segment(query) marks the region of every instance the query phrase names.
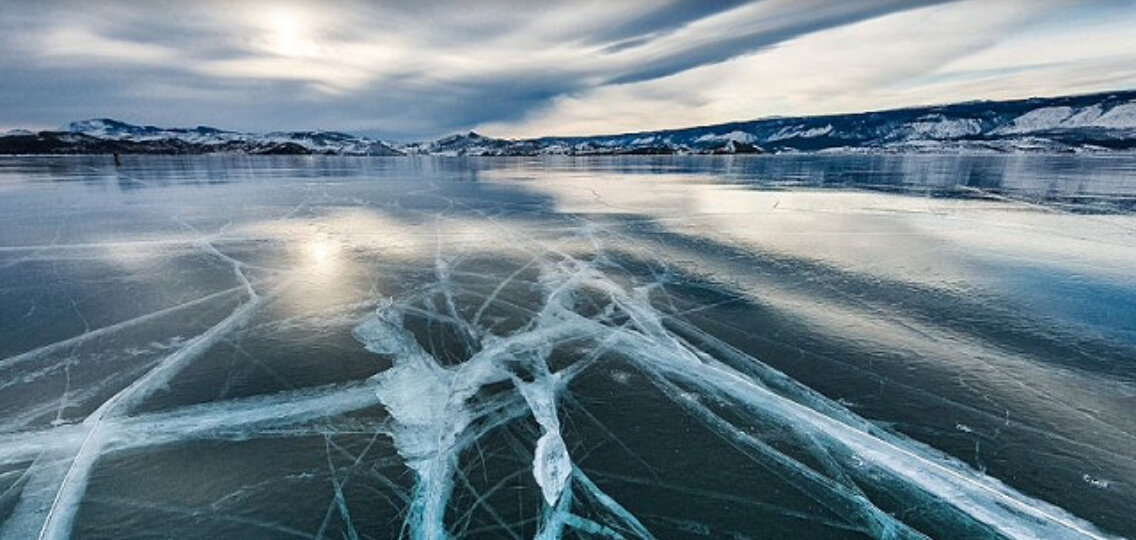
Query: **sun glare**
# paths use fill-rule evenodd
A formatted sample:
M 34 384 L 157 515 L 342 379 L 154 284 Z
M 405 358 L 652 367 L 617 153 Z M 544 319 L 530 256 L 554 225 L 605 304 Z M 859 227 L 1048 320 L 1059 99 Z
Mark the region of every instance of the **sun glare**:
M 311 28 L 305 23 L 301 14 L 291 10 L 281 10 L 271 14 L 267 20 L 268 39 L 267 40 L 268 48 L 272 53 L 289 57 L 307 57 L 314 56 L 318 51 L 318 47 L 312 36 Z
M 339 244 L 334 240 L 325 236 L 321 235 L 310 240 L 307 246 L 308 261 L 313 270 L 320 272 L 328 272 L 334 268 L 340 248 Z

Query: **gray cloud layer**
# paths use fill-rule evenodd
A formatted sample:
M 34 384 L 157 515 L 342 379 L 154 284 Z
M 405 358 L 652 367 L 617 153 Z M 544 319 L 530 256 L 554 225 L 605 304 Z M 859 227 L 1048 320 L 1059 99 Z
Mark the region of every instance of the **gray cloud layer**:
M 806 0 L 630 2 L 581 0 L 551 4 L 524 2 L 332 2 L 108 1 L 100 2 L 7 0 L 0 5 L 0 127 L 48 127 L 96 115 L 164 125 L 208 124 L 248 130 L 323 128 L 354 131 L 401 139 L 428 137 L 483 126 L 503 135 L 647 128 L 644 118 L 670 126 L 750 118 L 761 114 L 827 112 L 834 108 L 882 106 L 939 94 L 897 92 L 902 85 L 950 88 L 941 99 L 994 96 L 1015 76 L 1020 94 L 1038 93 L 1013 69 L 1037 70 L 997 59 L 998 47 L 1044 32 L 1062 35 L 1097 24 L 1107 28 L 1134 6 L 1130 1 L 1086 5 L 1065 2 L 856 0 L 839 1 Z M 956 27 L 966 44 L 942 37 L 943 47 L 911 47 L 911 54 L 886 69 L 873 65 L 873 51 L 894 53 L 902 45 L 887 38 L 903 34 L 910 22 L 932 19 Z M 1067 61 L 1073 69 L 1100 60 L 1099 71 L 1134 59 L 1123 52 L 1129 44 L 1119 31 L 1099 35 L 1100 44 Z M 845 55 L 852 70 L 833 69 L 827 82 L 793 69 L 813 63 L 821 70 L 826 51 L 811 44 L 828 40 L 833 55 Z M 986 73 L 980 76 L 931 69 L 952 59 L 993 49 L 994 60 L 958 71 Z M 859 101 L 836 101 L 822 89 L 844 85 L 864 95 Z M 876 42 L 847 44 L 864 51 L 848 57 L 839 35 Z M 1113 71 L 1109 84 L 1132 85 L 1132 71 Z M 1070 90 L 1089 88 L 1104 82 L 1082 78 Z M 976 16 L 995 22 L 967 22 Z

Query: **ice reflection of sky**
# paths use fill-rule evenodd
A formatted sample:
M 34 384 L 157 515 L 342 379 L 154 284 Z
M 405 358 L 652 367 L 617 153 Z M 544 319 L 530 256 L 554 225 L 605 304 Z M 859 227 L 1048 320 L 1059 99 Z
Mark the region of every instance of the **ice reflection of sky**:
M 622 174 L 602 183 L 591 182 L 577 174 L 527 172 L 525 188 L 553 196 L 559 212 L 645 216 L 664 227 L 686 231 L 750 249 L 823 262 L 844 268 L 930 285 L 949 285 L 983 278 L 967 268 L 985 258 L 998 258 L 1092 273 L 1100 277 L 1123 282 L 1130 278 L 1127 268 L 1136 268 L 1136 250 L 1131 250 L 1136 224 L 1129 215 L 1082 216 L 1028 203 L 957 199 L 906 194 L 853 191 L 764 189 L 711 183 L 703 176 Z M 490 178 L 512 181 L 508 173 L 497 173 Z
M 696 181 L 682 175 L 660 179 L 649 175 L 622 175 L 609 182 L 591 182 L 576 175 L 528 173 L 538 175 L 525 183 L 525 188 L 552 195 L 560 211 L 570 213 L 612 213 L 644 218 L 672 234 L 710 240 L 761 257 L 763 253 L 790 260 L 807 261 L 880 279 L 961 294 L 987 295 L 1012 287 L 1009 310 L 1045 310 L 1033 314 L 1102 326 L 1105 331 L 1129 339 L 1135 329 L 1130 313 L 1133 288 L 1131 269 L 1136 267 L 1136 219 L 1131 215 L 1088 216 L 1066 213 L 1033 204 L 999 200 L 969 200 L 858 191 L 758 189 Z M 1096 392 L 1093 377 L 1062 369 L 1041 370 L 966 334 L 937 326 L 938 321 L 908 318 L 901 310 L 869 309 L 827 285 L 793 287 L 747 274 L 735 264 L 716 265 L 705 259 L 695 264 L 712 278 L 725 280 L 747 292 L 754 301 L 769 305 L 814 327 L 825 328 L 860 348 L 912 352 L 926 358 L 956 358 L 951 363 L 931 368 L 954 370 L 977 381 L 990 380 L 988 358 L 1005 359 L 1007 373 L 1029 370 L 1040 399 L 1080 403 L 1093 410 L 1110 410 L 1119 415 L 1130 405 L 1127 391 L 1114 394 Z M 1059 291 L 1078 291 L 1083 301 L 1066 298 Z M 1085 313 L 1084 301 L 1099 302 L 1093 313 Z M 997 400 L 1002 389 L 990 387 L 987 396 Z M 1089 294 L 1103 287 L 1113 292 L 1107 296 Z M 684 254 L 673 253 L 666 258 L 682 259 Z M 1029 277 L 1040 273 L 1048 278 L 1037 280 Z M 1055 276 L 1068 276 L 1064 285 Z M 654 249 L 669 249 L 665 242 Z

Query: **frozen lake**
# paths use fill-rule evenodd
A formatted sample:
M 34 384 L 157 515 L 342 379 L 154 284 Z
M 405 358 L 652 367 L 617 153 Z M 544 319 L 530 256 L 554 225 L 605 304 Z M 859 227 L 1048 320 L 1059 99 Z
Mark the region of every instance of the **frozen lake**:
M 1136 156 L 796 156 L 465 159 L 199 156 L 127 157 L 119 169 L 108 156 L 0 159 L 0 538 L 642 538 L 1136 538 Z

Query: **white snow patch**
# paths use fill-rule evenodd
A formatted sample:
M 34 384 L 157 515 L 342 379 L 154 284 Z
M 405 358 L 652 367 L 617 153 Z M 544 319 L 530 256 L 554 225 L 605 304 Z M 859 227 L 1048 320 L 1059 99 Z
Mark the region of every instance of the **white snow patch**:
M 1094 105 L 1077 110 L 1068 118 L 1061 122 L 1061 127 L 1066 128 L 1087 127 L 1095 125 L 1101 115 L 1101 107 L 1098 105 Z
M 1101 115 L 1094 123 L 1095 126 L 1120 129 L 1136 129 L 1136 102 L 1130 102 L 1115 107 Z
M 724 134 L 709 134 L 703 135 L 695 139 L 695 142 L 705 143 L 706 142 L 724 142 L 747 143 L 753 143 L 757 140 L 752 134 L 741 131 L 735 130 Z
M 780 140 L 794 138 L 815 138 L 829 134 L 834 130 L 833 125 L 829 124 L 823 127 L 805 128 L 801 126 L 790 126 L 782 129 L 769 138 L 770 141 Z
M 982 129 L 978 121 L 971 119 L 947 119 L 941 116 L 935 117 L 925 117 L 908 125 L 906 136 L 911 138 L 936 140 L 947 139 L 954 139 L 970 135 L 975 135 L 981 133 Z

